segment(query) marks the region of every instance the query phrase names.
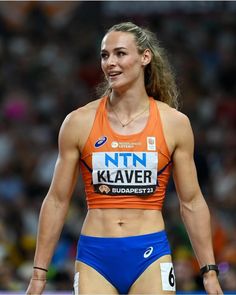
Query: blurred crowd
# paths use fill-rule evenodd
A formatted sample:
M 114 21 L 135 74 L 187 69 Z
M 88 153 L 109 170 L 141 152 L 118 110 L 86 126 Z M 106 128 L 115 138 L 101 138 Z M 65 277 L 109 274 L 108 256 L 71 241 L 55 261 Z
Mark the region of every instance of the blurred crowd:
M 125 15 L 111 13 L 112 2 L 22 2 L 0 2 L 0 290 L 15 291 L 25 290 L 31 273 L 35 246 L 38 217 L 41 204 L 50 183 L 57 154 L 57 137 L 60 126 L 65 116 L 71 111 L 96 98 L 95 87 L 102 79 L 99 56 L 101 40 L 106 29 L 115 23 L 129 20 L 148 27 L 156 33 L 162 45 L 167 51 L 175 72 L 180 91 L 181 111 L 188 115 L 191 121 L 195 138 L 195 158 L 200 183 L 211 212 L 215 255 L 220 268 L 220 280 L 225 291 L 236 290 L 236 138 L 235 134 L 236 128 L 236 5 L 218 2 L 216 8 L 198 11 L 193 8 L 187 11 L 178 10 L 178 2 L 159 12 L 158 7 L 151 9 L 145 14 L 137 8 L 140 2 L 135 2 L 136 9 L 131 13 L 133 2 L 126 2 Z M 74 265 L 77 241 L 83 220 L 87 210 L 82 183 L 79 178 L 65 225 L 48 273 L 48 290 L 72 290 Z M 164 209 L 167 230 L 173 252 L 178 288 L 183 291 L 202 290 L 202 283 L 198 273 L 199 269 L 179 214 L 179 206 L 173 183 L 171 180 Z M 152 2 L 146 2 L 145 6 L 151 8 Z M 113 5 L 118 6 L 115 0 Z

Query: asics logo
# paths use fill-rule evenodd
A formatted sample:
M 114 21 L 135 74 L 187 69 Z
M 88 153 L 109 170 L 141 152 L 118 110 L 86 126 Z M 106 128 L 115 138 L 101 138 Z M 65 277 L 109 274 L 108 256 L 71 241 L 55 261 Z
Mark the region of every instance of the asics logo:
M 148 258 L 152 253 L 153 251 L 153 247 L 148 247 L 146 251 L 145 251 L 143 256 L 144 258 Z
M 107 139 L 107 138 L 108 137 L 104 136 L 100 138 L 99 138 L 94 145 L 97 149 L 98 148 L 104 144 L 106 143 Z

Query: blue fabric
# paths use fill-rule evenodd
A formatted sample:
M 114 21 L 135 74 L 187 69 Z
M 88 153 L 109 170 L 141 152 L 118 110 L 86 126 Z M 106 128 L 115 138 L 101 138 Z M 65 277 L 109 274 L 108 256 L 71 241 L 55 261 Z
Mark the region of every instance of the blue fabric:
M 127 294 L 131 286 L 136 280 L 145 270 L 152 263 L 164 255 L 171 254 L 169 243 L 165 231 L 162 231 L 154 233 L 137 236 L 108 238 L 104 237 L 96 237 L 81 235 L 78 243 L 77 256 L 77 260 L 82 262 L 92 267 L 102 275 L 118 290 L 119 294 Z

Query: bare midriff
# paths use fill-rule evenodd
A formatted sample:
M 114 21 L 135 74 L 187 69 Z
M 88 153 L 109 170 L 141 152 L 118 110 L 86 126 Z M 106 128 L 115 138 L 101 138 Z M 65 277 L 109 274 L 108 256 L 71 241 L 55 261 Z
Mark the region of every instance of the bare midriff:
M 90 236 L 101 237 L 123 237 L 141 235 L 152 233 L 160 231 L 164 229 L 164 223 L 161 211 L 155 210 L 131 209 L 90 209 L 88 212 L 84 222 L 81 234 Z

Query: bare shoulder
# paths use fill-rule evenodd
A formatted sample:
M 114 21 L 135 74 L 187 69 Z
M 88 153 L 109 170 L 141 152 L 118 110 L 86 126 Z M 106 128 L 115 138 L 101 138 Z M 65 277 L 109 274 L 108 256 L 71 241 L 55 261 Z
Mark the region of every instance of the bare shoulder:
M 82 107 L 78 108 L 67 115 L 66 120 L 67 121 L 77 124 L 78 123 L 82 123 L 84 124 L 85 122 L 90 120 L 95 116 L 96 112 L 96 111 L 101 100 L 102 99 L 100 99 L 90 102 Z
M 183 113 L 171 107 L 165 103 L 164 102 L 156 101 L 159 111 L 162 123 L 164 133 L 166 141 L 170 151 L 173 152 L 178 144 L 183 140 L 184 141 L 188 140 L 192 135 L 192 130 L 189 118 Z
M 75 138 L 80 148 L 82 148 L 86 141 L 88 137 L 93 124 L 97 109 L 101 100 L 102 99 L 98 99 L 89 103 L 84 106 L 77 109 L 68 114 L 65 119 L 62 125 L 61 132 L 66 129 L 66 133 L 69 134 Z
M 160 101 L 156 101 L 159 111 L 162 117 L 166 117 L 170 119 L 172 121 L 174 121 L 174 123 L 185 124 L 189 122 L 187 115 L 186 115 L 180 111 L 174 108 L 169 106 L 169 105 L 165 103 Z
M 162 121 L 167 124 L 171 126 L 169 127 L 176 127 L 173 129 L 185 128 L 189 128 L 190 124 L 190 123 L 189 119 L 187 115 L 171 107 L 165 103 L 158 101 L 157 100 L 157 105 L 159 110 Z

